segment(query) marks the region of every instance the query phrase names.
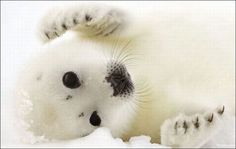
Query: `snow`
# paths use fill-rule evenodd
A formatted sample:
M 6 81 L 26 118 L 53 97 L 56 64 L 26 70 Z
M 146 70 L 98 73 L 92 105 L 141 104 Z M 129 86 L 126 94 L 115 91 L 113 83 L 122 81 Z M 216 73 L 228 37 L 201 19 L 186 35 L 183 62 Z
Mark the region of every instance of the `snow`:
M 121 139 L 112 137 L 108 129 L 104 128 L 99 128 L 87 137 L 72 140 L 56 142 L 51 142 L 40 144 L 22 144 L 19 140 L 19 136 L 16 135 L 17 128 L 14 121 L 14 110 L 13 104 L 17 100 L 14 96 L 14 86 L 17 78 L 17 74 L 24 68 L 24 65 L 31 56 L 37 54 L 37 48 L 40 44 L 37 40 L 35 34 L 35 28 L 39 19 L 47 9 L 55 5 L 63 5 L 68 2 L 55 2 L 49 1 L 45 2 L 41 1 L 33 2 L 29 1 L 21 2 L 1 1 L 1 49 L 1 147 L 58 147 L 62 148 L 69 147 L 138 147 L 152 147 L 161 148 L 165 147 L 158 144 L 151 144 L 150 141 L 151 138 L 147 136 L 139 136 L 131 138 L 128 142 L 123 142 Z M 225 123 L 223 129 L 211 140 L 203 147 L 235 147 L 235 117 L 231 117 Z M 144 7 L 157 7 L 159 4 L 163 9 L 171 3 L 165 2 L 105 2 L 127 7 L 132 7 L 138 9 Z M 234 6 L 234 2 L 214 2 L 215 5 L 228 7 L 233 4 Z M 211 6 L 212 2 L 207 2 L 205 6 Z M 184 2 L 191 6 L 193 3 Z M 171 2 L 173 5 L 178 2 Z
M 68 141 L 52 142 L 54 143 L 37 144 L 33 146 L 38 147 L 48 147 L 67 148 L 85 147 L 94 148 L 96 147 L 103 148 L 113 147 L 126 148 L 130 147 L 135 148 L 139 147 L 158 148 L 167 148 L 158 144 L 151 144 L 150 141 L 151 138 L 146 136 L 142 136 L 134 137 L 127 143 L 124 142 L 119 138 L 114 139 L 111 135 L 110 131 L 106 128 L 97 128 L 93 133 L 86 137 L 78 139 Z M 31 147 L 29 146 L 23 146 L 26 147 Z
M 94 131 L 94 132 L 87 136 L 82 138 L 72 140 L 64 141 L 57 141 L 41 143 L 30 144 L 30 143 L 26 144 L 22 144 L 22 143 L 15 141 L 13 145 L 12 143 L 14 142 L 9 142 L 4 141 L 2 147 L 13 147 L 30 148 L 34 147 L 39 148 L 47 147 L 62 148 L 74 148 L 78 147 L 85 148 L 98 148 L 96 147 L 103 148 L 115 147 L 124 148 L 171 148 L 169 147 L 163 146 L 159 144 L 151 143 L 150 142 L 151 138 L 148 136 L 135 136 L 130 139 L 128 143 L 123 141 L 119 138 L 113 138 L 108 128 L 99 128 Z M 221 130 L 208 142 L 204 145 L 203 144 L 202 148 L 235 148 L 235 118 L 230 117 L 224 124 L 225 127 Z M 9 141 L 9 137 L 8 140 Z

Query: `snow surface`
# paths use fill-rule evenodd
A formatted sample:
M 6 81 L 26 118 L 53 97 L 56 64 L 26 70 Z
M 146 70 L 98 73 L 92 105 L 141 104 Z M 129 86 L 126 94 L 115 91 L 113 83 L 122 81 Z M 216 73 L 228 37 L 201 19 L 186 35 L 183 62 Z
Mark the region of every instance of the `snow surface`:
M 16 131 L 17 129 L 14 120 L 14 110 L 13 104 L 17 99 L 14 98 L 14 86 L 17 78 L 17 74 L 24 68 L 24 65 L 31 56 L 37 54 L 37 48 L 40 44 L 35 35 L 35 28 L 39 19 L 45 12 L 49 8 L 56 5 L 63 5 L 72 2 L 56 2 L 48 1 L 46 2 L 40 1 L 35 2 L 31 1 L 24 2 L 10 1 L 1 2 L 1 74 L 1 147 L 78 147 L 154 147 L 161 148 L 165 147 L 158 144 L 150 144 L 150 137 L 146 136 L 140 136 L 131 138 L 128 142 L 123 142 L 121 139 L 112 137 L 108 129 L 104 128 L 100 128 L 98 129 L 88 136 L 83 138 L 67 141 L 44 143 L 46 144 L 36 144 L 32 145 L 28 144 L 24 144 L 17 142 L 21 136 L 16 136 Z M 129 7 L 133 9 L 147 8 L 159 8 L 164 10 L 166 6 L 171 6 L 180 5 L 184 3 L 190 6 L 194 5 L 197 3 L 203 3 L 207 7 L 211 7 L 215 6 L 219 7 L 228 7 L 234 5 L 235 7 L 235 2 L 175 2 L 104 2 L 105 3 L 114 4 L 123 7 Z M 214 138 L 204 145 L 204 147 L 235 147 L 235 117 L 231 117 L 225 123 L 223 128 Z
M 151 138 L 147 136 L 140 136 L 131 138 L 129 142 L 124 142 L 119 138 L 113 138 L 108 128 L 99 128 L 89 135 L 85 137 L 73 140 L 63 141 L 55 141 L 47 143 L 26 144 L 18 143 L 20 144 L 12 144 L 9 146 L 14 147 L 24 147 L 24 148 L 28 147 L 32 148 L 33 147 L 41 148 L 46 147 L 67 148 L 74 148 L 78 147 L 82 148 L 86 147 L 93 148 L 107 148 L 111 147 L 128 148 L 170 148 L 168 147 L 162 146 L 158 144 L 151 144 L 150 142 Z

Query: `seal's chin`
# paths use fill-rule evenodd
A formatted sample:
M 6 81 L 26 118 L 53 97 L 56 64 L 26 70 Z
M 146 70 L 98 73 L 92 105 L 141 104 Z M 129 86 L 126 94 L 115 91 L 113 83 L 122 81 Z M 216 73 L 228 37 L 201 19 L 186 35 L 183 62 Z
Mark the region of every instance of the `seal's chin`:
M 80 136 L 81 137 L 85 137 L 92 133 L 93 131 L 89 133 L 85 133 Z

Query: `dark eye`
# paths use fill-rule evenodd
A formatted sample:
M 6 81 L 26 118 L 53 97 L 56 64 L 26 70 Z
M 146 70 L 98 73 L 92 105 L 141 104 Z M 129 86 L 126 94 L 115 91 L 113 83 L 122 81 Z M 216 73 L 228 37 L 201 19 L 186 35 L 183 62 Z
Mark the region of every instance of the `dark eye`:
M 71 71 L 70 72 L 66 72 L 64 75 L 62 80 L 64 85 L 69 88 L 74 89 L 80 87 L 81 84 L 79 79 L 76 74 L 77 73 L 75 73 Z

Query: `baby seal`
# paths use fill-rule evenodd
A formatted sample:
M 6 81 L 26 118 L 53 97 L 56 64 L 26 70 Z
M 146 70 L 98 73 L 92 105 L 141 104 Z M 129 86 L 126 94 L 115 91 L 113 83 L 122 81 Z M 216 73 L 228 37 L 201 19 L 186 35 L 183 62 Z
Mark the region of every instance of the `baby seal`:
M 42 52 L 33 59 L 20 78 L 19 84 L 23 98 L 31 103 L 32 108 L 24 115 L 24 119 L 30 123 L 28 130 L 32 131 L 36 136 L 44 136 L 50 139 L 71 139 L 87 135 L 99 127 L 106 127 L 110 129 L 113 136 L 122 138 L 126 140 L 135 135 L 148 135 L 152 137 L 152 142 L 161 143 L 165 145 L 181 147 L 181 146 L 196 147 L 211 135 L 205 135 L 216 130 L 215 126 L 222 121 L 225 113 L 233 113 L 234 107 L 234 85 L 235 79 L 234 66 L 234 40 L 233 35 L 234 25 L 230 21 L 215 25 L 218 20 L 210 19 L 212 15 L 205 9 L 205 13 L 199 14 L 193 10 L 187 13 L 177 13 L 168 17 L 162 11 L 157 11 L 156 16 L 145 14 L 138 16 L 129 10 L 123 11 L 107 6 L 91 5 L 81 6 L 53 10 L 43 17 L 38 30 L 40 39 L 43 41 Z M 221 38 L 213 36 L 214 32 L 209 26 L 216 29 L 221 34 Z M 196 17 L 206 24 L 203 25 L 193 22 Z M 228 28 L 222 31 L 220 28 Z

